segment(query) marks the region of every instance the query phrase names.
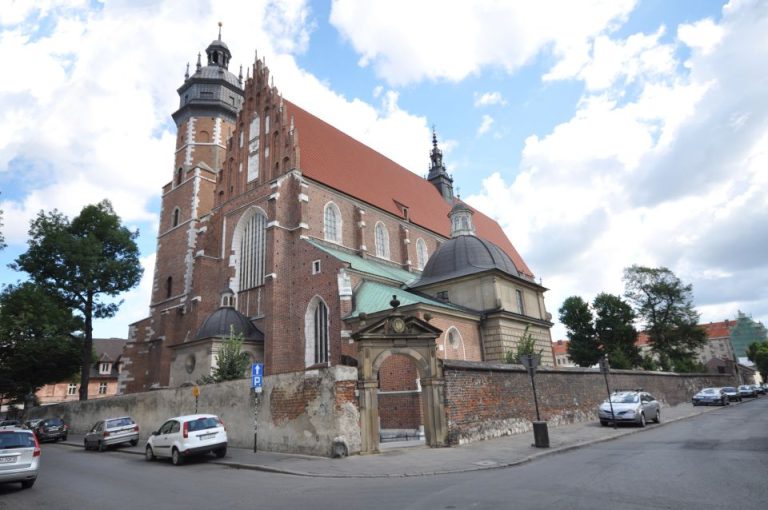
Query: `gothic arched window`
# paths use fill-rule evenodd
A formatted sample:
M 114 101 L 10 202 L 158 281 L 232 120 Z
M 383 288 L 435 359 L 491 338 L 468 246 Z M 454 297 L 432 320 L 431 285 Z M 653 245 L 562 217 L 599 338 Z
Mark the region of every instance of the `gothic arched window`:
M 422 270 L 425 266 L 427 262 L 428 258 L 428 253 L 427 249 L 426 244 L 423 239 L 419 238 L 416 243 L 417 261 L 417 269 Z
M 341 215 L 338 206 L 332 202 L 328 202 L 325 207 L 324 212 L 324 239 L 330 241 L 337 243 L 341 243 L 342 237 L 341 235 L 342 229 Z
M 329 328 L 328 309 L 322 298 L 316 296 L 310 301 L 305 314 L 305 364 L 308 366 L 325 363 L 329 362 Z
M 264 284 L 267 216 L 260 209 L 254 208 L 243 215 L 236 228 L 233 240 L 233 245 L 236 256 L 236 280 L 238 284 L 238 290 L 241 291 Z
M 173 212 L 172 223 L 172 227 L 175 227 L 179 225 L 180 215 L 180 208 L 176 207 Z
M 382 222 L 377 222 L 375 226 L 375 244 L 376 256 L 382 258 L 389 259 L 390 255 L 388 231 Z

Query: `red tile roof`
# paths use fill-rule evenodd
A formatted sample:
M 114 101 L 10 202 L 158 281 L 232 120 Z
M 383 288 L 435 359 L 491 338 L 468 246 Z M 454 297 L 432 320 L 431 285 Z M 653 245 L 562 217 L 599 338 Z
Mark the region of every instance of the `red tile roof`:
M 284 104 L 288 115 L 293 116 L 298 137 L 300 168 L 305 176 L 402 218 L 402 210 L 398 203 L 408 207 L 409 220 L 413 223 L 448 238 L 452 232 L 448 215 L 452 205 L 445 201 L 434 185 L 327 123 L 286 100 Z M 473 220 L 477 235 L 497 245 L 508 254 L 520 272 L 532 278 L 533 274 L 496 221 L 474 209 Z
M 727 337 L 730 335 L 730 327 L 735 326 L 735 321 L 725 321 L 705 324 L 701 325 L 706 331 L 708 339 Z
M 554 355 L 567 355 L 567 349 L 570 341 L 564 340 L 559 340 L 552 343 L 552 348 Z

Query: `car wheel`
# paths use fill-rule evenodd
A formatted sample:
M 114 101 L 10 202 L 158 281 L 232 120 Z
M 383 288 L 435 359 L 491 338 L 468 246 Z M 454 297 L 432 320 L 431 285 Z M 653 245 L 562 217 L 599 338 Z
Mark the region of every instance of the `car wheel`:
M 62 437 L 62 441 L 66 441 L 67 440 L 67 436 L 66 435 Z
M 182 465 L 184 463 L 184 459 L 178 449 L 174 447 L 172 451 L 172 455 L 171 460 L 172 460 L 172 464 L 178 466 L 178 465 Z
M 85 438 L 83 442 L 84 444 L 84 448 L 87 452 L 90 449 L 88 443 L 86 439 Z
M 660 409 L 658 409 L 654 421 L 656 424 L 661 423 L 661 416 Z
M 145 460 L 148 461 L 152 461 L 156 458 L 154 454 L 151 446 L 147 445 L 145 451 Z
M 138 441 L 139 440 L 133 439 L 135 440 L 130 440 L 130 445 L 135 447 L 136 445 L 137 447 Z
M 608 422 L 603 420 L 600 421 L 601 426 L 607 426 L 608 424 Z
M 226 456 L 227 451 L 227 447 L 225 445 L 225 447 L 215 450 L 214 453 L 217 458 L 222 458 L 225 456 Z
M 645 427 L 647 422 L 646 423 L 646 419 L 644 413 L 641 413 L 640 418 L 639 426 L 641 427 Z
M 27 489 L 32 487 L 34 484 L 36 480 L 37 479 L 33 479 L 31 480 L 27 480 L 21 481 L 21 486 L 23 489 Z
M 99 452 L 103 452 L 106 451 L 106 445 L 103 441 L 99 441 L 98 444 L 98 450 Z

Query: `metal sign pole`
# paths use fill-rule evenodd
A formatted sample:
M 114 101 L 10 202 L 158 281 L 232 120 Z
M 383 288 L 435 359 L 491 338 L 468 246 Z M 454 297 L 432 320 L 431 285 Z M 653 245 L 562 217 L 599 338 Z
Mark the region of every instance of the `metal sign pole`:
M 609 369 L 610 369 L 607 356 L 606 354 L 600 362 L 599 361 L 601 372 L 603 373 L 605 381 L 608 396 L 608 400 L 611 411 L 611 415 L 613 424 L 613 428 L 616 429 L 617 427 L 614 410 L 612 404 L 611 394 L 609 386 L 608 377 Z

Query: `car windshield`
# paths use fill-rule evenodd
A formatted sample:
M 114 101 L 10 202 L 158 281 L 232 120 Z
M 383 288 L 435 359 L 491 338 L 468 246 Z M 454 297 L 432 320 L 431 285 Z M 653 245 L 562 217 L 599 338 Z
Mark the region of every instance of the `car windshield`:
M 624 393 L 622 394 L 615 394 L 611 396 L 611 402 L 616 403 L 635 403 L 639 402 L 639 395 L 632 393 Z
M 35 447 L 34 436 L 28 432 L 17 432 L 0 432 L 0 450 L 5 449 L 18 448 Z
M 748 390 L 750 389 L 750 387 L 745 385 L 741 385 L 743 386 L 739 386 L 740 391 L 741 389 Z
M 702 392 L 699 393 L 706 394 L 716 394 L 717 392 L 718 391 L 713 388 L 706 388 L 700 391 Z
M 129 426 L 134 425 L 134 421 L 130 418 L 117 418 L 119 419 L 114 419 L 106 421 L 106 428 L 113 428 L 125 426 Z
M 215 418 L 211 417 L 203 417 L 195 419 L 189 422 L 188 429 L 190 431 L 195 431 L 218 427 L 220 425 L 219 421 Z
M 732 387 L 725 387 L 721 389 L 725 392 L 736 392 L 736 388 Z

